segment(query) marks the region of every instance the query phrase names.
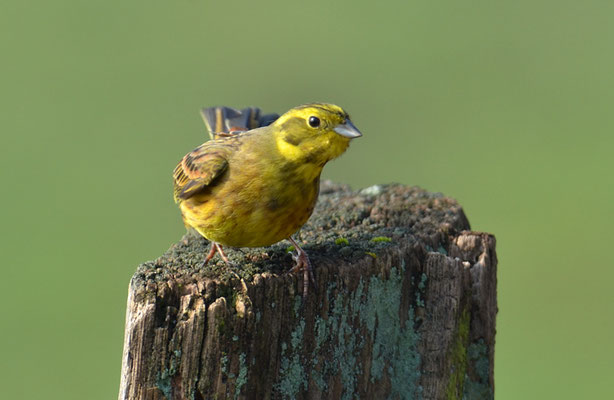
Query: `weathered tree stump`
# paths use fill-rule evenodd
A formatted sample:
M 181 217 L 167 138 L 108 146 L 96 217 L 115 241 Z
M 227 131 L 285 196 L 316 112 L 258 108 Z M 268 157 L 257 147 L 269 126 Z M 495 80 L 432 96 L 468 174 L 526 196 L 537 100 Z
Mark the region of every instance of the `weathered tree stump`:
M 286 242 L 267 248 L 232 250 L 227 252 L 242 279 L 237 279 L 217 257 L 205 268 L 200 266 L 209 245 L 195 234 L 188 234 L 156 261 L 141 264 L 130 283 L 119 399 L 386 399 L 461 399 L 492 399 L 494 390 L 493 371 L 496 305 L 496 271 L 495 238 L 490 234 L 467 231 L 470 226 L 460 206 L 451 198 L 400 185 L 375 186 L 355 193 L 348 188 L 324 182 L 316 211 L 299 236 L 314 265 L 318 289 L 301 299 L 302 277 L 287 273 L 293 262 Z

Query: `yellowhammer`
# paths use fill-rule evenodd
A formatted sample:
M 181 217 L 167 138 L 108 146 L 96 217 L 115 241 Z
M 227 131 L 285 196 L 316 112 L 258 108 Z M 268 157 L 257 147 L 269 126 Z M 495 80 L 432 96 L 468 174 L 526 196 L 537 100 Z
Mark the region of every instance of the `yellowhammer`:
M 218 252 L 226 263 L 230 264 L 222 249 L 222 245 L 234 247 L 253 247 L 268 246 L 287 238 L 296 248 L 294 271 L 304 271 L 303 294 L 307 294 L 309 279 L 315 283 L 311 265 L 306 253 L 291 237 L 308 219 L 312 213 L 318 196 L 320 174 L 325 164 L 343 153 L 349 145 L 350 139 L 362 136 L 344 110 L 336 105 L 315 103 L 294 108 L 279 117 L 272 115 L 261 116 L 258 108 L 250 108 L 240 111 L 225 107 L 203 109 L 203 117 L 213 139 L 201 145 L 183 157 L 174 171 L 174 198 L 179 205 L 185 225 L 193 228 L 212 243 L 211 250 L 205 259 L 204 265 Z

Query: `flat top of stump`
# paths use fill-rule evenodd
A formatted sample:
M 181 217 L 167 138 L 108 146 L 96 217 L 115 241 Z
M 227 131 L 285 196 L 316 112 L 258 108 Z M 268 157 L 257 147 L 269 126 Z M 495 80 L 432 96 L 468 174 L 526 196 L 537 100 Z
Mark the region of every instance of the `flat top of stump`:
M 455 200 L 438 193 L 431 193 L 417 187 L 410 187 L 398 184 L 378 185 L 356 191 L 351 190 L 350 186 L 323 181 L 317 205 L 312 216 L 295 237 L 308 254 L 317 274 L 318 261 L 351 263 L 365 257 L 377 256 L 378 252 L 391 246 L 397 246 L 399 242 L 410 243 L 421 241 L 436 252 L 441 245 L 436 237 L 443 241 L 456 231 L 469 230 L 469 223 L 460 206 Z M 206 280 L 228 281 L 233 277 L 225 263 L 216 255 L 204 268 L 202 264 L 211 244 L 192 230 L 156 260 L 143 263 L 138 268 L 132 279 L 132 285 L 143 287 L 165 281 L 188 283 Z M 267 272 L 278 274 L 287 272 L 293 265 L 288 242 L 283 241 L 270 247 L 234 249 L 228 247 L 226 253 L 232 263 L 236 265 L 234 272 L 248 282 L 253 280 L 254 275 Z

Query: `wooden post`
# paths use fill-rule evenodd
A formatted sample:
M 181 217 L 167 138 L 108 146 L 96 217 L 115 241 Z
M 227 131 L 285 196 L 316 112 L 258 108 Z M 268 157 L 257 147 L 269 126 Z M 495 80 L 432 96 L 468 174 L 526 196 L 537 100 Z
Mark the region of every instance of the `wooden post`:
M 301 299 L 302 277 L 285 272 L 293 265 L 287 242 L 264 248 L 226 251 L 242 279 L 237 279 L 220 260 L 201 268 L 208 244 L 195 234 L 188 234 L 156 261 L 141 264 L 132 279 L 129 290 L 119 399 L 427 399 L 493 399 L 493 381 L 496 303 L 496 272 L 495 237 L 485 233 L 472 232 L 460 206 L 451 198 L 400 185 L 375 186 L 353 193 L 349 188 L 325 182 L 314 214 L 298 238 L 314 264 L 318 290 Z

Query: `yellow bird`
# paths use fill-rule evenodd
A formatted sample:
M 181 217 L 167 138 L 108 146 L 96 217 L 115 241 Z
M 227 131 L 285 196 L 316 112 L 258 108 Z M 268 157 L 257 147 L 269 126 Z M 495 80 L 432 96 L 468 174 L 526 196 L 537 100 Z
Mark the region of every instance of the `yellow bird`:
M 183 157 L 174 171 L 174 198 L 180 209 L 186 226 L 193 228 L 212 243 L 211 249 L 205 260 L 204 265 L 218 252 L 226 263 L 230 265 L 221 245 L 235 247 L 258 247 L 271 245 L 287 238 L 296 249 L 294 272 L 303 271 L 303 295 L 307 294 L 309 279 L 315 283 L 311 265 L 306 253 L 290 236 L 302 227 L 313 212 L 318 196 L 320 175 L 325 164 L 343 153 L 349 145 L 350 140 L 362 135 L 342 108 L 332 104 L 313 103 L 293 108 L 276 119 L 276 115 L 259 116 L 259 109 L 251 108 L 240 111 L 225 107 L 203 109 L 203 117 L 213 139 L 201 145 Z

